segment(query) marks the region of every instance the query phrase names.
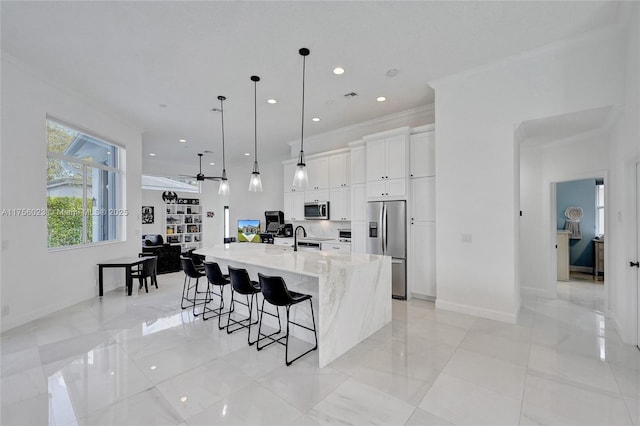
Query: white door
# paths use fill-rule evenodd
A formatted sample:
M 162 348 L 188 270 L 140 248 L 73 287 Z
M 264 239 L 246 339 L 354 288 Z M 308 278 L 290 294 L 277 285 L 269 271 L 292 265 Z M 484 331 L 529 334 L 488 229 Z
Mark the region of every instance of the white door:
M 435 221 L 435 177 L 411 178 L 411 198 L 412 204 L 411 215 L 411 219 L 417 221 Z

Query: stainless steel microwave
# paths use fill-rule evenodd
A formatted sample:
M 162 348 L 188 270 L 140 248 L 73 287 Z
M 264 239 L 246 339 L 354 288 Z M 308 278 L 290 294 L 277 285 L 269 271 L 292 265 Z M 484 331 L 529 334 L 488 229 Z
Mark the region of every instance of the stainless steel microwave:
M 308 220 L 329 220 L 329 201 L 325 202 L 310 202 L 304 204 L 304 218 Z

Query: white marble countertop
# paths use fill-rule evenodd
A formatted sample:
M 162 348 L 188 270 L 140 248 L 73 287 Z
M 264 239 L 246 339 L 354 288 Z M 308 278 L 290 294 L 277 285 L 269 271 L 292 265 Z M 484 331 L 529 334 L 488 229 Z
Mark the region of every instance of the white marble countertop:
M 300 251 L 294 252 L 291 247 L 268 244 L 233 243 L 203 248 L 194 251 L 195 254 L 270 268 L 317 277 L 323 277 L 339 270 L 380 260 L 384 256 L 361 253 L 340 253 L 321 251 Z

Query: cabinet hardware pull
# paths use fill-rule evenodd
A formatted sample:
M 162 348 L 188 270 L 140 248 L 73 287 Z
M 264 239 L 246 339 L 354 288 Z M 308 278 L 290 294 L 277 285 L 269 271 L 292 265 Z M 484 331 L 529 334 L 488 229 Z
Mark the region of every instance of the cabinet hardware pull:
M 630 261 L 629 264 L 630 267 L 635 267 L 640 268 L 640 261 L 634 262 Z

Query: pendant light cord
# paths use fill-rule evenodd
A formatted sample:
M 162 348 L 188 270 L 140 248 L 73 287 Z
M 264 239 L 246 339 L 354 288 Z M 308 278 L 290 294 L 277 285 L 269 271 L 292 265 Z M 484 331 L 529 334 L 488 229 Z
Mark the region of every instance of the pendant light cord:
M 307 56 L 303 55 L 303 69 L 302 90 L 302 115 L 301 119 L 302 123 L 301 128 L 301 152 L 303 152 L 303 146 L 304 140 L 303 142 L 304 132 L 304 118 L 305 96 L 305 85 L 306 63 L 306 57 Z
M 225 150 L 224 129 L 224 116 L 223 101 L 224 100 L 220 99 L 221 105 L 221 119 L 222 139 L 223 160 L 223 176 L 226 171 L 225 156 Z
M 254 160 L 257 164 L 258 159 L 257 152 L 257 80 L 254 80 Z

